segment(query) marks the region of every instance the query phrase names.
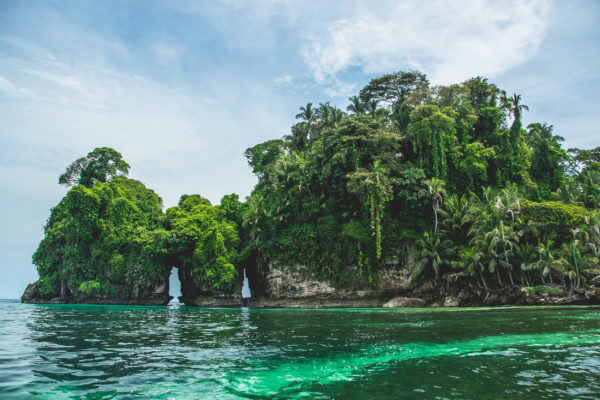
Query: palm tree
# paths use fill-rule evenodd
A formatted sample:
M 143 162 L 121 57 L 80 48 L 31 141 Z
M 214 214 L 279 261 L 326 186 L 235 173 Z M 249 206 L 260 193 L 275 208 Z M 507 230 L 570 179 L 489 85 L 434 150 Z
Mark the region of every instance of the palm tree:
M 553 135 L 553 126 L 546 123 L 532 123 L 527 126 L 528 130 L 528 134 L 526 138 L 527 143 L 530 148 L 538 147 L 540 143 L 548 143 L 552 145 L 550 146 L 555 146 L 559 141 L 563 142 L 566 140 L 561 136 L 557 135 Z
M 419 193 L 422 197 L 423 196 L 427 195 L 430 199 L 435 218 L 434 234 L 437 234 L 438 220 L 438 211 L 443 204 L 444 196 L 445 194 L 446 196 L 445 183 L 443 180 L 434 177 L 429 180 L 425 181 L 426 188 L 422 189 Z
M 306 148 L 308 140 L 308 127 L 306 123 L 302 122 L 294 125 L 291 128 L 291 135 L 286 136 L 283 138 L 291 144 L 289 146 L 291 150 L 303 151 Z
M 538 243 L 538 255 L 539 259 L 535 264 L 539 271 L 540 269 L 542 282 L 545 284 L 544 278 L 549 277 L 551 286 L 553 283 L 553 272 L 557 271 L 561 273 L 561 277 L 564 276 L 563 270 L 564 264 L 560 259 L 555 258 L 552 249 L 553 241 L 548 241 L 545 243 Z
M 500 212 L 506 217 L 504 218 L 510 218 L 512 222 L 515 222 L 515 216 L 520 214 L 521 208 L 521 203 L 520 196 L 518 192 L 518 189 L 514 184 L 503 189 L 498 197 L 495 207 Z
M 294 117 L 297 119 L 301 119 L 306 125 L 307 129 L 308 137 L 312 138 L 315 134 L 314 130 L 318 123 L 318 116 L 312 106 L 312 103 L 308 102 L 306 106 L 302 106 L 299 108 L 301 112 Z
M 557 135 L 553 135 L 553 126 L 545 124 L 535 123 L 528 125 L 529 132 L 526 138 L 528 146 L 532 149 L 530 173 L 534 180 L 547 184 L 551 190 L 556 190 L 559 186 L 564 173 L 563 161 L 568 158 L 566 152 L 561 148 L 560 141 L 564 141 L 563 137 Z
M 577 178 L 582 182 L 582 191 L 583 203 L 586 208 L 594 209 L 600 207 L 600 173 L 593 171 L 589 169 L 585 169 Z
M 537 250 L 535 246 L 526 243 L 519 246 L 515 246 L 514 253 L 517 259 L 521 261 L 520 267 L 522 274 L 521 273 L 522 284 L 526 283 L 527 286 L 532 286 L 528 276 L 528 273 L 537 269 L 538 267 L 536 264 Z
M 510 281 L 512 286 L 515 286 L 512 274 L 512 266 L 509 261 L 509 256 L 512 256 L 514 246 L 516 243 L 516 236 L 512 228 L 512 227 L 505 225 L 503 221 L 500 221 L 499 225 L 489 232 L 487 232 L 483 239 L 487 245 L 488 254 L 490 254 L 497 264 L 507 269 Z M 498 277 L 500 279 L 499 274 Z
M 417 249 L 418 261 L 412 271 L 412 275 L 413 279 L 417 278 L 428 271 L 432 271 L 434 273 L 436 284 L 437 284 L 440 268 L 444 265 L 449 265 L 449 258 L 454 252 L 452 246 L 452 242 L 449 240 L 442 240 L 436 235 L 431 235 L 427 232 L 425 232 L 422 238 L 418 239 L 415 243 Z
M 578 239 L 577 241 L 577 236 L 581 230 L 578 228 L 575 229 L 571 229 L 573 240 L 570 247 L 572 255 L 572 259 L 576 274 L 576 289 L 580 288 L 580 274 L 578 261 L 578 257 L 580 255 L 576 246 L 580 243 Z
M 319 103 L 319 107 L 317 108 L 315 112 L 317 116 L 321 123 L 323 123 L 327 121 L 332 107 L 331 107 L 329 102 L 324 102 L 326 103 Z
M 514 123 L 520 124 L 522 113 L 524 111 L 529 111 L 528 105 L 520 104 L 521 99 L 521 95 L 513 94 L 513 96 L 507 99 L 507 103 L 509 107 L 510 112 L 514 117 Z
M 456 243 L 461 244 L 465 243 L 467 235 L 475 213 L 474 211 L 474 207 L 470 198 L 469 198 L 464 194 L 460 197 L 454 195 L 449 197 L 445 202 L 444 207 L 439 210 L 439 213 L 443 219 L 441 223 L 443 230 L 452 236 L 452 240 Z
M 560 201 L 567 204 L 573 204 L 577 202 L 577 198 L 580 194 L 576 185 L 572 178 L 562 182 L 561 183 L 554 193 L 551 194 L 551 199 Z
M 345 114 L 342 110 L 338 109 L 339 108 L 331 107 L 329 115 L 328 113 L 327 125 L 330 127 L 335 128 L 341 121 Z
M 462 248 L 459 252 L 459 261 L 452 261 L 452 266 L 456 269 L 463 269 L 463 274 L 465 275 L 474 277 L 477 283 L 477 275 L 480 278 L 484 288 L 489 291 L 489 289 L 484 277 L 485 267 L 483 260 L 483 255 L 481 251 L 474 247 L 468 246 Z
M 364 102 L 361 100 L 359 96 L 353 96 L 348 98 L 348 99 L 351 103 L 351 104 L 347 106 L 347 110 L 357 115 L 365 114 L 366 110 L 366 106 Z
M 250 238 L 253 243 L 258 243 L 260 234 L 259 222 L 261 218 L 265 215 L 264 209 L 262 206 L 263 200 L 263 196 L 257 193 L 254 193 L 248 197 L 246 203 L 248 205 L 242 218 L 242 227 L 249 227 L 249 234 Z

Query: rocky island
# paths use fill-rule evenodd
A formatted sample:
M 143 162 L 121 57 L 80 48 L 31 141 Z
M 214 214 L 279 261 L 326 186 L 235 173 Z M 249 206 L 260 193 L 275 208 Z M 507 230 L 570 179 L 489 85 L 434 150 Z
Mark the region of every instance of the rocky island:
M 183 303 L 190 306 L 241 306 L 242 270 L 246 269 L 252 295 L 248 305 L 255 307 L 403 307 L 568 304 L 600 304 L 600 274 L 598 252 L 600 244 L 600 149 L 562 149 L 560 138 L 546 122 L 522 126 L 522 113 L 528 110 L 517 93 L 511 96 L 481 77 L 450 86 L 431 86 L 423 73 L 409 71 L 385 75 L 370 82 L 350 102 L 345 112 L 327 103 L 302 106 L 289 135 L 258 144 L 244 152 L 259 183 L 243 203 L 236 194 L 225 195 L 218 206 L 199 195 L 182 195 L 177 206 L 163 211 L 162 198 L 139 181 L 127 178 L 129 166 L 114 148 L 98 148 L 69 165 L 58 181 L 71 189 L 52 210 L 44 229 L 44 237 L 32 258 L 41 279 L 27 287 L 21 300 L 28 303 L 72 303 L 166 305 L 170 300 L 169 275 L 177 267 Z

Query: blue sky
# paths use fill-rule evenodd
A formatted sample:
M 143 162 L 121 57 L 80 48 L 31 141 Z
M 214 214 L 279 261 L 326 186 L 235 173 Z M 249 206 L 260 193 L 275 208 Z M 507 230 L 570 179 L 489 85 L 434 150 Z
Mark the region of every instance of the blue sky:
M 216 204 L 224 194 L 235 192 L 245 198 L 256 182 L 242 155 L 246 147 L 287 134 L 300 105 L 328 101 L 344 109 L 349 96 L 357 93 L 371 78 L 397 70 L 418 69 L 427 74 L 433 84 L 457 83 L 475 75 L 484 76 L 510 93 L 519 93 L 530 108 L 524 122 L 546 122 L 555 126 L 555 133 L 567 138 L 566 146 L 587 148 L 600 146 L 597 128 L 600 123 L 600 3 L 595 1 L 365 1 L 255 0 L 189 1 L 0 1 L 0 223 L 0 298 L 19 298 L 27 283 L 38 279 L 30 258 L 42 236 L 42 224 L 67 190 L 57 184 L 58 177 L 73 160 L 102 145 L 118 149 L 131 166 L 130 176 L 143 182 L 162 196 L 166 208 L 175 205 L 181 193 L 200 193 Z

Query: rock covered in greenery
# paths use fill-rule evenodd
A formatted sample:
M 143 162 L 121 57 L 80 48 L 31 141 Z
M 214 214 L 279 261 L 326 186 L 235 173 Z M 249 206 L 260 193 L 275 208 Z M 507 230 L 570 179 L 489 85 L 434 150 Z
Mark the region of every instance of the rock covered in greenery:
M 134 299 L 155 304 L 168 303 L 168 279 L 171 268 L 169 260 L 171 235 L 161 224 L 162 213 L 160 197 L 138 181 L 119 176 L 108 182 L 97 182 L 89 188 L 83 185 L 74 186 L 52 211 L 44 230 L 45 236 L 32 257 L 41 277 L 27 296 L 31 300 L 48 300 L 57 298 L 61 301 L 88 302 L 130 302 Z
M 163 305 L 169 303 L 169 276 L 173 267 L 178 267 L 182 286 L 182 301 L 191 304 L 198 303 L 197 298 L 203 294 L 217 295 L 232 299 L 228 305 L 241 304 L 241 298 L 232 294 L 241 289 L 240 272 L 237 267 L 239 247 L 239 229 L 243 207 L 236 195 L 225 196 L 221 206 L 214 206 L 198 195 L 183 195 L 178 205 L 162 213 L 162 199 L 153 191 L 140 182 L 124 176 L 128 167 L 115 149 L 99 148 L 73 163 L 60 178 L 60 183 L 75 185 L 52 211 L 44 229 L 44 237 L 33 256 L 40 278 L 37 282 L 28 286 L 22 298 L 24 302 L 57 302 Z
M 247 269 L 255 305 L 335 305 L 381 305 L 397 297 L 422 299 L 424 305 L 564 304 L 600 300 L 599 262 L 600 230 L 600 148 L 563 150 L 560 138 L 546 122 L 522 126 L 522 114 L 529 109 L 518 94 L 510 95 L 480 77 L 451 86 L 431 86 L 424 74 L 408 70 L 375 78 L 350 100 L 347 113 L 326 103 L 302 106 L 288 136 L 263 142 L 247 149 L 245 155 L 259 182 L 244 203 L 234 194 L 225 196 L 217 206 L 198 195 L 182 195 L 179 204 L 163 213 L 158 196 L 138 182 L 125 178 L 129 166 L 113 148 L 98 148 L 73 163 L 60 178 L 60 183 L 73 187 L 52 212 L 45 229 L 45 237 L 33 257 L 41 279 L 27 290 L 22 300 L 91 302 L 100 299 L 144 303 L 146 297 L 168 301 L 168 274 L 176 266 L 182 285 L 182 300 L 189 305 L 240 305 L 241 271 Z
M 270 140 L 247 149 L 246 156 L 259 181 L 249 199 L 244 221 L 250 232 L 250 246 L 268 266 L 270 261 L 281 261 L 292 270 L 300 265 L 309 268 L 312 278 L 328 281 L 338 288 L 374 287 L 381 283 L 376 277 L 386 260 L 396 260 L 396 268 L 410 270 L 416 287 L 431 281 L 441 304 L 470 300 L 471 304 L 493 298 L 496 305 L 517 297 L 492 294 L 520 286 L 559 285 L 572 294 L 582 290 L 593 293 L 593 279 L 598 273 L 600 171 L 600 151 L 561 148 L 561 138 L 545 123 L 534 123 L 523 129 L 522 114 L 529 109 L 518 94 L 510 96 L 483 78 L 474 78 L 453 86 L 430 86 L 425 76 L 410 70 L 373 79 L 357 96 L 350 97 L 349 114 L 326 103 L 302 106 L 296 118 L 300 120 L 282 140 Z
M 241 301 L 241 275 L 238 267 L 240 236 L 235 219 L 239 219 L 241 204 L 235 195 L 225 196 L 221 206 L 212 206 L 208 200 L 198 195 L 183 195 L 177 207 L 172 207 L 166 211 L 165 222 L 172 235 L 174 242 L 172 246 L 173 264 L 177 267 L 182 287 L 182 299 L 186 304 L 201 305 L 209 304 L 216 305 L 239 305 Z M 217 297 L 223 300 L 216 302 L 208 300 Z

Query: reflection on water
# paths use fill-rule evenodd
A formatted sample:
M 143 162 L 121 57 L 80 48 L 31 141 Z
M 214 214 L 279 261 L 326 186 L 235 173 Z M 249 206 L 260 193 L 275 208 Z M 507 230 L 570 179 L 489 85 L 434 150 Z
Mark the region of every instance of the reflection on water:
M 62 398 L 172 399 L 235 398 L 380 398 L 491 398 L 511 398 L 525 395 L 529 399 L 558 398 L 596 398 L 600 390 L 600 310 L 593 308 L 560 308 L 469 310 L 290 310 L 208 309 L 181 307 L 41 306 L 2 302 L 0 308 L 0 398 Z

